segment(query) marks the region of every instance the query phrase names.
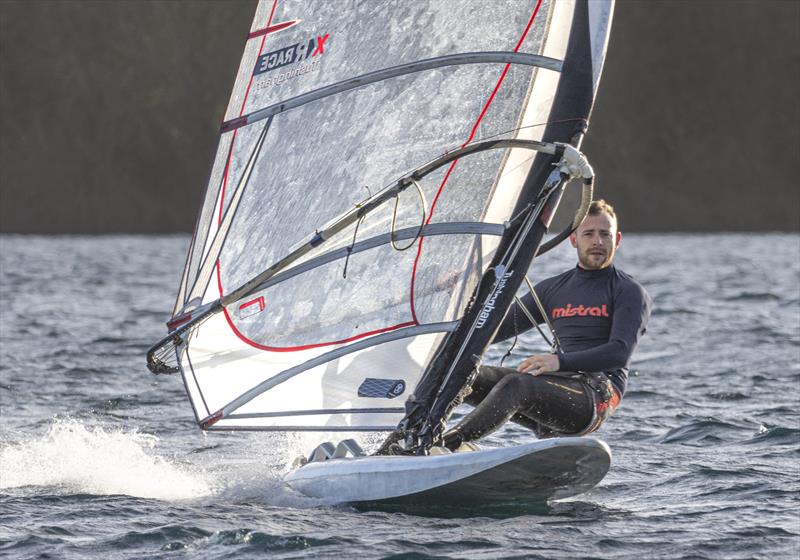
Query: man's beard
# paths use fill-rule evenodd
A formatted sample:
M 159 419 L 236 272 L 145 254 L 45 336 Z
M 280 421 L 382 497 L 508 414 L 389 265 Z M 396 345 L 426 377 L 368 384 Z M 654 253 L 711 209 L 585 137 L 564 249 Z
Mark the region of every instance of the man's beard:
M 590 250 L 579 253 L 579 263 L 583 269 L 594 270 L 601 269 L 609 265 L 613 255 L 610 251 L 605 251 L 602 255 L 594 255 L 590 254 Z

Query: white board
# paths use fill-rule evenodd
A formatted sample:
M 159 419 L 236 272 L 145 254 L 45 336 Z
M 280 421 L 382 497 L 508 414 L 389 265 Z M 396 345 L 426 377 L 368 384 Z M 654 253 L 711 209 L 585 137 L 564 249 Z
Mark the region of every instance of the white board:
M 517 446 L 421 457 L 395 456 L 373 456 L 335 459 L 311 462 L 287 475 L 284 480 L 295 490 L 310 497 L 323 499 L 338 503 L 379 502 L 450 505 L 475 503 L 480 505 L 520 502 L 538 502 L 569 497 L 588 491 L 601 481 L 609 469 L 611 458 L 610 448 L 603 442 L 590 436 L 541 440 Z

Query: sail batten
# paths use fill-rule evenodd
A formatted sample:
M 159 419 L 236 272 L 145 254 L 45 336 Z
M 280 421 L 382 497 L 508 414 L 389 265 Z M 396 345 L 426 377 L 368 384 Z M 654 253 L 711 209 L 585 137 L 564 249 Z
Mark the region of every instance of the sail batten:
M 312 91 L 222 123 L 220 133 L 229 132 L 288 110 L 340 93 L 380 81 L 437 68 L 456 65 L 498 63 L 528 65 L 557 72 L 561 71 L 562 61 L 543 56 L 512 52 L 482 52 L 453 54 L 391 67 L 365 74 Z
M 213 269 L 221 251 L 231 224 L 235 216 L 239 201 L 243 195 L 252 172 L 253 165 L 261 150 L 265 138 L 270 127 L 271 118 L 265 123 L 250 157 L 244 173 L 239 179 L 239 183 L 234 191 L 231 202 L 227 207 L 220 220 L 214 236 L 205 252 L 205 256 L 200 267 L 193 286 L 189 293 L 191 297 L 201 295 L 198 289 L 205 290 L 210 279 Z
M 282 411 L 263 413 L 238 414 L 232 413 L 223 417 L 230 420 L 235 420 L 261 418 L 288 417 L 295 416 L 305 416 L 324 415 L 339 414 L 343 411 L 336 409 L 322 409 L 310 411 Z M 397 413 L 405 410 L 401 407 L 391 407 L 393 408 L 383 407 L 385 408 L 361 409 L 355 409 L 351 408 L 346 410 L 346 414 L 368 414 Z

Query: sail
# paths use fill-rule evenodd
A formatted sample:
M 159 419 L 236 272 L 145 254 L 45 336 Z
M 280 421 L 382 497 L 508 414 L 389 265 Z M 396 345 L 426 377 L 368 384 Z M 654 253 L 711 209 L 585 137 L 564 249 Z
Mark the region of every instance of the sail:
M 221 130 L 219 144 L 172 315 L 177 318 L 214 304 L 222 307 L 186 333 L 175 351 L 198 422 L 206 429 L 319 430 L 392 430 L 405 413 L 404 404 L 461 324 L 479 290 L 495 272 L 489 270 L 512 235 L 519 235 L 514 217 L 540 190 L 555 160 L 520 147 L 485 150 L 447 162 L 446 154 L 483 139 L 569 141 L 576 131 L 584 130 L 603 60 L 610 25 L 611 1 L 534 0 L 421 2 L 307 2 L 263 0 L 258 5 Z M 576 44 L 581 45 L 581 86 L 565 93 L 562 82 Z M 419 171 L 430 161 L 444 162 Z

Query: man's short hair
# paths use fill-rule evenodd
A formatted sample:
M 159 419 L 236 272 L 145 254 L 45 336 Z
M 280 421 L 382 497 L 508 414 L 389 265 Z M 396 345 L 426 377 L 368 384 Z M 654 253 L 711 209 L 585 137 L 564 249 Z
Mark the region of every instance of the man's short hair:
M 617 219 L 614 209 L 610 204 L 603 199 L 598 199 L 592 201 L 589 208 L 588 215 L 598 215 L 605 212 L 609 216 L 616 221 Z

